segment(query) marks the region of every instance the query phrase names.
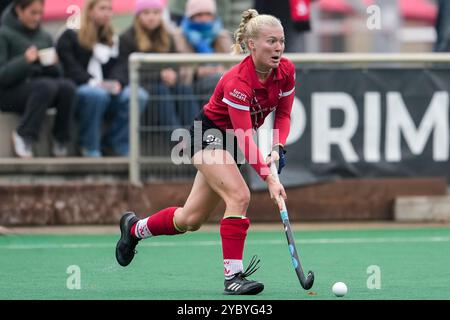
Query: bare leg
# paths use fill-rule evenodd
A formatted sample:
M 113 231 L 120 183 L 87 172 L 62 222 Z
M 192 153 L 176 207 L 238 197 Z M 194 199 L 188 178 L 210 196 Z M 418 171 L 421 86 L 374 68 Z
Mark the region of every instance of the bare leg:
M 234 160 L 229 152 L 224 150 L 204 150 L 201 154 L 197 153 L 194 157 L 198 157 L 203 156 L 203 163 L 196 166 L 205 177 L 212 190 L 214 190 L 224 201 L 227 206 L 223 217 L 232 216 L 242 216 L 246 214 L 250 199 L 250 192 L 248 187 Z
M 175 212 L 175 222 L 179 227 L 188 231 L 193 231 L 198 230 L 203 223 L 208 219 L 211 213 L 217 206 L 221 199 L 214 190 L 210 187 L 203 174 L 198 170 L 194 183 L 189 196 L 185 203 L 184 207 L 178 208 Z
M 175 211 L 175 221 L 178 226 L 189 231 L 193 231 L 198 230 L 203 223 L 208 219 L 210 214 L 216 207 L 221 199 L 225 200 L 226 208 L 224 216 L 244 216 L 247 209 L 250 197 L 250 192 L 239 170 L 232 157 L 227 151 L 221 150 L 204 150 L 194 154 L 194 161 L 201 164 L 196 165 L 199 171 L 196 176 L 192 190 L 183 208 L 180 208 Z M 199 161 L 201 156 L 204 161 Z

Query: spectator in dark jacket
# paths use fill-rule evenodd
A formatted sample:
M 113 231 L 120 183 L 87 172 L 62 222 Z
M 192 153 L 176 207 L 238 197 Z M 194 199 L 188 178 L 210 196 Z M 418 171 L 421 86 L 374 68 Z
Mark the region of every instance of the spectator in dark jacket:
M 79 145 L 82 156 L 89 157 L 99 157 L 104 154 L 122 156 L 127 156 L 129 152 L 129 109 L 130 91 L 128 87 L 124 88 L 118 80 L 112 76 L 112 70 L 119 53 L 119 40 L 114 34 L 111 24 L 112 10 L 111 0 L 87 0 L 82 11 L 81 26 L 79 32 L 69 29 L 62 34 L 57 43 L 57 50 L 64 68 L 66 76 L 76 82 L 77 87 L 75 112 L 79 122 Z M 141 91 L 139 95 L 140 104 L 145 105 L 148 98 L 147 92 Z M 103 136 L 104 123 L 106 128 Z
M 4 12 L 0 29 L 0 107 L 2 111 L 18 113 L 22 115 L 21 122 L 12 135 L 13 147 L 15 154 L 20 157 L 29 158 L 34 156 L 32 146 L 34 142 L 38 140 L 40 130 L 48 109 L 53 107 L 57 110 L 53 131 L 54 140 L 52 150 L 55 156 L 67 156 L 67 149 L 66 144 L 69 140 L 69 130 L 72 119 L 72 109 L 75 87 L 72 81 L 61 78 L 62 70 L 52 49 L 48 50 L 50 60 L 46 62 L 41 49 L 53 48 L 53 41 L 50 35 L 40 28 L 40 23 L 43 15 L 44 5 L 44 0 L 15 0 Z
M 272 0 L 254 0 L 253 7 L 261 14 L 268 14 L 273 15 L 280 19 L 284 28 L 285 36 L 285 52 L 306 52 L 306 44 L 305 33 L 311 30 L 311 28 L 309 19 L 305 21 L 295 21 L 292 17 L 292 11 L 297 10 L 296 6 L 302 6 L 302 10 L 309 12 L 310 10 L 310 3 L 307 1 L 296 0 L 298 1 L 286 0 L 278 0 L 275 6 Z M 316 0 L 311 0 L 312 2 Z
M 162 13 L 165 6 L 163 0 L 136 0 L 135 17 L 133 25 L 124 32 L 120 38 L 120 51 L 119 60 L 115 67 L 113 73 L 123 86 L 128 85 L 128 59 L 130 54 L 134 52 L 153 53 L 176 53 L 172 34 L 169 32 L 162 18 Z M 151 109 L 150 108 L 151 116 L 150 122 L 155 125 L 170 126 L 172 130 L 181 125 L 187 125 L 191 123 L 200 110 L 198 103 L 194 96 L 192 86 L 183 84 L 179 80 L 179 76 L 177 68 L 173 67 L 165 67 L 157 72 L 152 72 L 146 71 L 142 78 L 146 78 L 144 85 L 146 90 L 150 93 Z
M 435 52 L 450 52 L 450 1 L 446 0 L 437 0 L 438 8 L 438 14 L 436 19 L 435 26 L 437 37 L 434 47 Z

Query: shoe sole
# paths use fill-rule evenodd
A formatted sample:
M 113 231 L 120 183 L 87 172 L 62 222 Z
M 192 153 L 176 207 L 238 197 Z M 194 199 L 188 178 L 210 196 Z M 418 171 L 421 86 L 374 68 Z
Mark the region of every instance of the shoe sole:
M 126 212 L 122 217 L 119 224 L 120 224 L 121 237 L 118 242 L 116 246 L 116 259 L 119 264 L 120 265 L 124 267 L 128 265 L 132 262 L 131 261 L 123 265 L 120 261 L 118 253 L 119 251 L 119 245 L 123 240 L 128 238 L 130 234 L 130 230 L 128 230 L 125 227 L 132 218 L 137 216 L 135 214 L 131 212 Z
M 264 285 L 260 283 L 258 283 L 248 289 L 244 292 L 226 291 L 223 292 L 224 295 L 254 295 L 258 294 L 264 290 Z

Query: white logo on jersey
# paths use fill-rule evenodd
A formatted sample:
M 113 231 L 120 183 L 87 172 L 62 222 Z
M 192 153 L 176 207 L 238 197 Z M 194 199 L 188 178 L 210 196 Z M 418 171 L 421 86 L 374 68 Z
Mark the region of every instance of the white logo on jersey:
M 247 96 L 239 91 L 235 89 L 233 91 L 229 93 L 230 95 L 231 96 L 232 96 L 242 101 L 245 101 L 247 98 Z

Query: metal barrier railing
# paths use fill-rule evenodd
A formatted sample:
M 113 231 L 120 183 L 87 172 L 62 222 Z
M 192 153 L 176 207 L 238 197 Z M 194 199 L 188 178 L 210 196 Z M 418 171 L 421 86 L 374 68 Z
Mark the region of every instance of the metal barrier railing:
M 137 185 L 142 184 L 141 166 L 146 165 L 159 166 L 167 171 L 169 175 L 177 171 L 173 166 L 170 156 L 170 151 L 161 152 L 157 154 L 142 154 L 143 149 L 140 136 L 144 126 L 147 132 L 159 133 L 171 130 L 162 126 L 156 127 L 141 125 L 141 117 L 139 109 L 138 97 L 139 87 L 146 68 L 150 67 L 154 71 L 168 65 L 187 66 L 209 63 L 218 63 L 232 65 L 239 63 L 244 56 L 224 54 L 153 54 L 133 53 L 129 60 L 131 94 L 130 109 L 130 143 L 129 176 L 130 182 Z M 410 64 L 421 64 L 425 66 L 440 63 L 450 63 L 450 54 L 444 53 L 387 54 L 372 54 L 368 53 L 354 54 L 331 53 L 311 54 L 286 54 L 298 67 L 307 65 L 319 67 L 325 65 L 354 65 L 367 67 L 371 65 Z M 185 168 L 180 171 L 195 172 L 195 170 Z M 178 99 L 187 99 L 184 95 Z

